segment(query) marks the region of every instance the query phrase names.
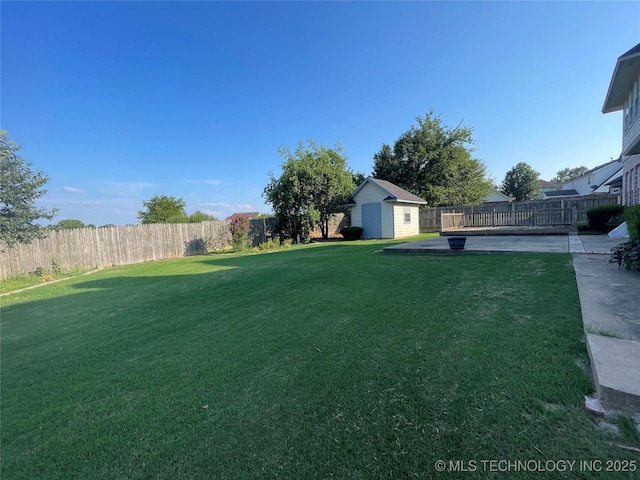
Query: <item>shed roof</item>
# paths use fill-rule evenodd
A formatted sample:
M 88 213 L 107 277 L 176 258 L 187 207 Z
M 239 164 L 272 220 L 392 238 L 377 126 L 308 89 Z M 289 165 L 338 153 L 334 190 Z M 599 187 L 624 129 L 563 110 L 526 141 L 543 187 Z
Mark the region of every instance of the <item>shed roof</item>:
M 394 184 L 385 180 L 377 179 L 372 177 L 368 177 L 359 185 L 344 205 L 347 206 L 355 206 L 356 204 L 354 199 L 358 192 L 368 183 L 372 183 L 389 195 L 383 199 L 383 202 L 392 203 L 397 202 L 421 204 L 427 204 L 427 201 L 410 192 L 409 192 Z

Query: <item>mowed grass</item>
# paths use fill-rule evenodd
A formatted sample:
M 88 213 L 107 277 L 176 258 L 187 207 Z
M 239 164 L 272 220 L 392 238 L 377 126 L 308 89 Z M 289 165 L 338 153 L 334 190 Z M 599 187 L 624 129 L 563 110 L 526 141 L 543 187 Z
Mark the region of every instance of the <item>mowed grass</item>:
M 180 478 L 459 478 L 461 472 L 436 472 L 435 461 L 528 460 L 639 460 L 636 452 L 615 446 L 631 440 L 597 427 L 597 420 L 583 409 L 583 396 L 591 391 L 577 289 L 569 255 L 534 254 L 429 256 L 384 255 L 380 249 L 391 242 L 372 241 L 314 245 L 264 254 L 200 256 L 110 269 L 3 297 L 1 327 L 1 389 L 2 479 Z M 558 478 L 558 472 L 490 472 L 479 463 L 474 478 Z M 611 478 L 611 472 L 575 472 L 567 478 Z

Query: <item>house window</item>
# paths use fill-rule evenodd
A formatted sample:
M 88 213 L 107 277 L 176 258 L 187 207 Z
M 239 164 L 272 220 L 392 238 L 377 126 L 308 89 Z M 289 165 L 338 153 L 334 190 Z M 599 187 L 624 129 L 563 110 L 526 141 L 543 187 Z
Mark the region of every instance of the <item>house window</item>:
M 404 205 L 404 223 L 406 224 L 410 224 L 411 222 L 411 208 L 412 207 Z
M 634 106 L 636 114 L 636 117 L 640 115 L 640 104 L 639 106 L 640 100 L 640 80 L 637 80 L 635 84 L 635 95 Z
M 640 115 L 640 80 L 636 80 L 633 85 L 630 91 L 624 106 L 623 115 L 623 131 L 626 132 Z

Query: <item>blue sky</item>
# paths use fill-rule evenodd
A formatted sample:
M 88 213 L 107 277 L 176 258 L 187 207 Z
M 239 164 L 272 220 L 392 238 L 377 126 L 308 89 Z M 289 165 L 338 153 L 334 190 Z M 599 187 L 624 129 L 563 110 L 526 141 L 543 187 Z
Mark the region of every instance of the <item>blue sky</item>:
M 341 143 L 352 169 L 368 175 L 382 143 L 391 144 L 431 108 L 450 128 L 462 123 L 474 130 L 475 157 L 484 160 L 492 177 L 499 182 L 515 163 L 526 161 L 548 179 L 563 167 L 594 167 L 620 155 L 622 117 L 617 113 L 602 115 L 601 110 L 617 57 L 640 42 L 640 2 L 50 2 L 1 2 L 1 127 L 22 147 L 21 156 L 50 177 L 41 206 L 60 209 L 54 221 L 71 218 L 98 225 L 135 223 L 143 201 L 160 194 L 184 198 L 188 214 L 200 209 L 221 218 L 240 211 L 271 211 L 261 196 L 271 171 L 278 177 L 282 160 L 277 149 L 284 145 L 294 149 L 298 142 L 309 138 L 329 146 Z

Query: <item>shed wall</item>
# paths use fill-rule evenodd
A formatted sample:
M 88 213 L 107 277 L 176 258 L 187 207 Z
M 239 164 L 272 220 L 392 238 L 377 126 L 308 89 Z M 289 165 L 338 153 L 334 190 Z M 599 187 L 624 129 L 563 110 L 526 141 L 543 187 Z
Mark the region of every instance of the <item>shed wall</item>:
M 362 205 L 377 203 L 381 204 L 381 224 L 382 238 L 393 238 L 394 231 L 393 210 L 393 205 L 388 203 L 384 203 L 383 200 L 388 194 L 372 183 L 368 183 L 359 191 L 354 199 L 356 206 L 351 208 L 351 225 L 362 227 Z
M 403 238 L 418 235 L 419 233 L 419 207 L 415 205 L 403 203 L 393 204 L 394 231 L 396 235 L 392 238 Z M 409 224 L 404 223 L 404 217 L 405 207 L 408 207 L 410 211 L 411 221 Z
M 351 225 L 361 227 L 363 226 L 362 219 L 362 205 L 381 202 L 384 197 L 382 191 L 374 185 L 368 183 L 359 191 L 354 199 L 356 206 L 351 208 Z
M 393 205 L 395 204 L 382 202 L 381 204 L 382 228 L 382 238 L 394 238 L 394 210 Z

